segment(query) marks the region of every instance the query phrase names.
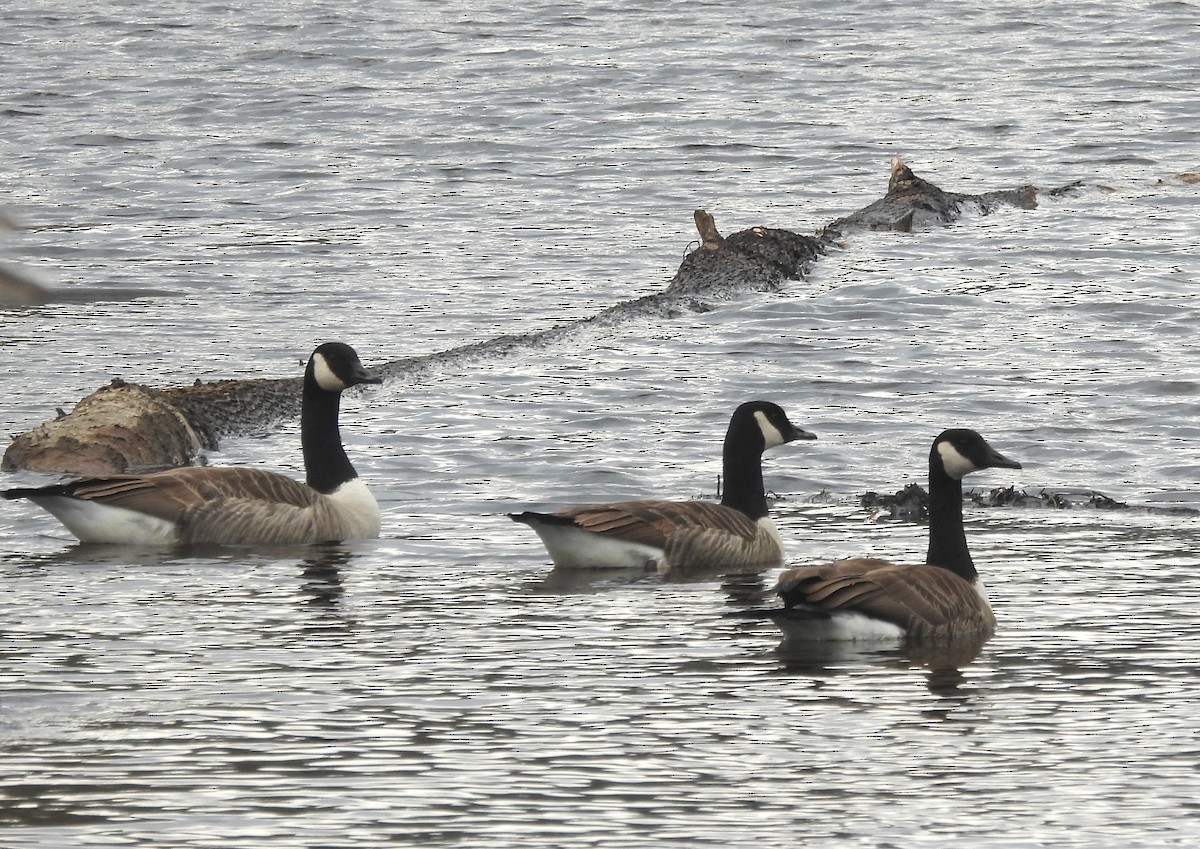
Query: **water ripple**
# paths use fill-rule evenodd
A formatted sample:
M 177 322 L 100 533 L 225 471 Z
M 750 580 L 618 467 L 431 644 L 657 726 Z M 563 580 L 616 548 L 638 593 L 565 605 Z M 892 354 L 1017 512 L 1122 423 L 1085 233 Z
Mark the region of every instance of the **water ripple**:
M 778 293 L 748 293 L 704 315 L 640 317 L 346 399 L 343 436 L 385 509 L 383 539 L 327 550 L 154 552 L 79 546 L 33 506 L 6 504 L 0 516 L 5 613 L 0 645 L 0 814 L 6 846 L 676 846 L 836 846 L 1167 847 L 1195 842 L 1197 519 L 1163 512 L 968 508 L 966 526 L 1001 627 L 977 655 L 951 658 L 866 646 L 797 653 L 781 646 L 773 625 L 726 616 L 775 579 L 770 573 L 667 583 L 652 575 L 556 575 L 535 538 L 502 516 L 511 509 L 623 497 L 712 495 L 728 410 L 749 396 L 776 399 L 820 440 L 771 452 L 765 470 L 790 565 L 857 553 L 920 560 L 925 528 L 871 518 L 856 497 L 922 480 L 929 439 L 946 425 L 975 425 L 1024 469 L 979 475 L 978 485 L 1095 489 L 1137 505 L 1196 504 L 1195 186 L 1173 176 L 1197 167 L 1189 4 L 894 7 L 820 0 L 801 12 L 775 4 L 421 5 L 263 4 L 250 9 L 177 3 L 57 15 L 25 2 L 6 10 L 5 94 L 9 204 L 30 229 L 6 234 L 6 255 L 75 292 L 94 287 L 144 291 L 137 301 L 85 300 L 4 311 L 4 429 L 19 433 L 116 376 L 159 384 L 289 372 L 318 340 L 347 337 L 371 363 L 541 330 L 663 288 L 695 234 L 690 211 L 710 208 L 726 232 L 762 224 L 808 233 L 880 196 L 892 153 L 949 190 L 1086 181 L 1084 191 L 925 234 L 865 233 Z M 211 462 L 252 462 L 299 474 L 298 435 L 291 424 L 273 437 L 232 439 Z

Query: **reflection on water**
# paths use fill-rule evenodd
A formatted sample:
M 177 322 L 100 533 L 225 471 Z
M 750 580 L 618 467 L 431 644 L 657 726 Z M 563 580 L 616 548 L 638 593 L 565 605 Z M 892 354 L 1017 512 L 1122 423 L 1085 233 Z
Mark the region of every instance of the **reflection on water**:
M 661 582 L 674 584 L 689 583 L 717 583 L 730 602 L 756 604 L 761 602 L 767 591 L 766 577 L 769 570 L 728 572 L 719 567 L 702 570 L 690 570 L 685 573 L 673 572 L 661 575 L 652 569 L 636 568 L 608 569 L 578 569 L 553 567 L 542 577 L 530 583 L 531 591 L 550 593 L 578 593 L 601 592 L 620 586 L 636 583 L 649 584 Z
M 964 669 L 980 658 L 988 638 L 944 644 L 923 644 L 898 640 L 891 642 L 865 642 L 783 640 L 776 651 L 781 663 L 788 671 L 816 678 L 835 676 L 848 667 L 875 664 L 898 671 L 923 673 L 930 693 L 944 697 L 961 697 L 966 679 Z
M 641 582 L 650 582 L 659 580 L 656 573 L 645 569 L 605 569 L 601 570 L 564 568 L 552 567 L 545 575 L 529 582 L 531 592 L 550 593 L 597 593 L 610 590 L 615 586 Z
M 301 561 L 301 592 L 308 597 L 309 604 L 335 613 L 344 594 L 341 571 L 351 560 L 352 552 L 344 546 L 317 546 L 313 555 L 304 557 Z
M 3 720 L 5 795 L 0 820 L 24 828 L 88 823 L 94 835 L 161 846 L 150 823 L 161 817 L 180 824 L 202 809 L 211 839 L 244 839 L 246 818 L 260 820 L 263 839 L 303 845 L 325 829 L 352 828 L 366 809 L 405 840 L 512 842 L 519 823 L 531 832 L 521 842 L 549 846 L 569 835 L 600 833 L 622 811 L 622 829 L 649 836 L 668 826 L 681 845 L 706 845 L 715 810 L 756 836 L 781 837 L 792 830 L 758 817 L 803 793 L 808 817 L 888 815 L 888 834 L 971 818 L 971 840 L 994 839 L 1019 823 L 1045 834 L 1124 832 L 1089 805 L 1111 805 L 1127 789 L 1168 779 L 1176 790 L 1137 803 L 1141 816 L 1169 835 L 1167 814 L 1195 780 L 1177 743 L 1193 721 L 1195 624 L 1177 618 L 1175 638 L 1149 630 L 1171 618 L 1161 587 L 1199 593 L 1196 566 L 1153 544 L 1135 570 L 1119 568 L 1088 515 L 1061 517 L 1052 556 L 1034 540 L 1027 511 L 1001 510 L 975 529 L 976 558 L 989 572 L 1002 629 L 988 645 L 944 647 L 781 642 L 775 625 L 725 615 L 759 593 L 771 575 L 672 583 L 653 575 L 565 574 L 494 551 L 490 564 L 413 561 L 402 539 L 359 550 L 334 546 L 292 551 L 133 552 L 79 547 L 28 559 L 34 569 L 7 568 Z M 830 543 L 862 525 L 850 508 L 840 522 L 824 513 Z M 1106 626 L 1106 604 L 1115 593 L 1132 613 L 1121 630 Z M 1052 592 L 1022 574 L 1030 554 L 1055 578 Z M 1153 523 L 1144 538 L 1165 540 L 1163 525 Z M 42 845 L 30 831 L 20 845 Z

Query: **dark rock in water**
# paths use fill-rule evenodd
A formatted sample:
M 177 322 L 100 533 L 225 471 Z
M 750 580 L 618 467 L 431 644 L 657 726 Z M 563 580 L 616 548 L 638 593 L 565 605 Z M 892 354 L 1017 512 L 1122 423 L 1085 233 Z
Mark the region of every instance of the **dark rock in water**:
M 896 158 L 886 197 L 853 214 L 834 222 L 815 237 L 775 228 L 755 227 L 722 237 L 708 211 L 694 213 L 701 246 L 687 253 L 666 289 L 605 308 L 593 316 L 526 335 L 506 335 L 432 354 L 395 360 L 375 367 L 388 379 L 425 380 L 445 369 L 456 369 L 480 359 L 493 359 L 552 343 L 575 333 L 654 314 L 666 318 L 709 310 L 744 292 L 778 290 L 788 281 L 800 279 L 824 250 L 852 230 L 891 229 L 907 230 L 952 221 L 969 204 L 985 213 L 1003 204 L 1026 208 L 1036 205 L 1036 191 L 1031 187 L 973 195 L 946 192 L 916 175 Z M 299 379 L 229 380 L 161 390 L 129 384 L 103 389 L 80 402 L 71 413 L 16 437 L 4 455 L 2 468 L 102 475 L 138 468 L 183 465 L 198 461 L 201 450 L 214 449 L 225 436 L 263 432 L 278 422 L 299 415 Z M 924 516 L 922 504 L 902 500 L 889 507 L 895 517 Z

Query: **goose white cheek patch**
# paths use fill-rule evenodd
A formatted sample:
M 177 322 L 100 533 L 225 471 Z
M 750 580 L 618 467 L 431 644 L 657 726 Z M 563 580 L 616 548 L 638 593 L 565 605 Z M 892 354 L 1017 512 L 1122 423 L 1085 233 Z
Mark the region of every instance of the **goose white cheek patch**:
M 322 354 L 315 354 L 313 358 L 314 376 L 318 385 L 326 391 L 337 392 L 346 388 L 342 380 L 337 377 Z
M 943 441 L 938 443 L 937 448 L 945 471 L 950 477 L 961 480 L 965 475 L 978 469 L 976 465 L 961 454 L 951 443 Z
M 782 433 L 770 421 L 763 412 L 757 410 L 754 414 L 764 438 L 765 448 L 770 448 L 779 446 L 785 443 Z

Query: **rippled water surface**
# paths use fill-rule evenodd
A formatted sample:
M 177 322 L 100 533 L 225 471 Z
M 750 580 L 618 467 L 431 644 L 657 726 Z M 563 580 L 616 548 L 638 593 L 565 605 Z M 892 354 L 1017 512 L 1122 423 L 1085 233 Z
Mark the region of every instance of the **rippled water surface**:
M 690 213 L 708 208 L 725 234 L 758 224 L 809 232 L 882 196 L 892 154 L 944 188 L 963 192 L 1084 181 L 1080 192 L 921 233 L 860 233 L 779 293 L 742 294 L 706 314 L 631 316 L 489 356 L 450 358 L 431 373 L 348 396 L 342 408 L 346 445 L 385 508 L 382 539 L 330 549 L 154 551 L 82 546 L 31 504 L 0 504 L 0 844 L 7 846 L 830 846 L 1163 847 L 1199 842 L 1200 520 L 1197 186 L 1178 176 L 1200 168 L 1198 5 L 1188 2 L 990 4 L 770 3 L 500 4 L 361 2 L 43 4 L 19 0 L 5 7 L 0 96 L 6 213 L 26 228 L 6 234 L 4 253 L 71 297 L 44 306 L 0 311 L 4 433 L 25 431 L 117 376 L 164 386 L 229 376 L 291 376 L 317 341 L 344 338 L 371 364 L 542 329 L 663 288 L 696 235 Z M 713 495 L 728 413 L 749 397 L 773 398 L 820 440 L 773 450 L 765 468 L 790 564 L 866 552 L 914 562 L 924 556 L 924 527 L 870 517 L 856 496 L 921 480 L 930 439 L 945 426 L 974 426 L 1025 468 L 977 474 L 975 486 L 1103 493 L 1136 509 L 968 508 L 971 544 L 1001 626 L 976 655 L 925 655 L 883 647 L 784 648 L 771 624 L 731 616 L 775 574 L 665 581 L 653 576 L 556 574 L 536 538 L 504 512 L 611 498 Z M 295 422 L 265 436 L 232 438 L 208 459 L 301 472 Z

